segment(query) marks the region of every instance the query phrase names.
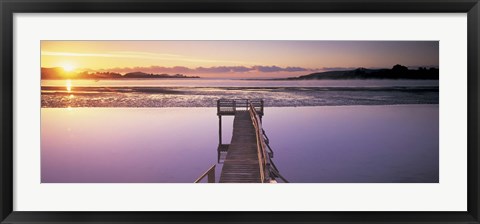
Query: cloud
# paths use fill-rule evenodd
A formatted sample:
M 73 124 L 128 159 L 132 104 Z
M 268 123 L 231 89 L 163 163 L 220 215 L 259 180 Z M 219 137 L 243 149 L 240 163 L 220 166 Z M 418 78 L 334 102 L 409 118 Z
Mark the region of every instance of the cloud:
M 50 56 L 73 57 L 96 57 L 119 58 L 143 59 L 156 60 L 179 61 L 192 62 L 215 63 L 221 62 L 222 63 L 248 64 L 252 64 L 253 63 L 242 61 L 223 60 L 215 59 L 193 58 L 175 54 L 154 53 L 146 52 L 124 51 L 114 51 L 99 53 L 90 53 L 68 52 L 45 51 L 41 51 L 41 56 Z
M 139 72 L 139 71 L 147 73 L 156 73 L 158 74 L 163 73 L 167 73 L 171 74 L 176 73 L 192 73 L 195 71 L 194 70 L 187 67 L 181 66 L 170 67 L 156 66 L 151 66 L 147 67 L 119 67 L 106 69 L 92 70 L 89 71 L 96 71 L 103 72 L 107 71 L 121 73 Z
M 182 66 L 168 67 L 159 66 L 139 67 L 125 67 L 121 68 L 119 67 L 115 68 L 94 70 L 88 69 L 83 70 L 90 71 L 99 71 L 104 72 L 106 71 L 122 73 L 136 72 L 140 71 L 142 72 L 160 74 L 164 73 L 171 74 L 175 74 L 179 73 L 184 74 L 208 74 L 231 73 L 237 73 L 258 72 L 262 73 L 285 72 L 302 72 L 315 71 L 318 69 L 311 69 L 300 67 L 290 67 L 268 66 L 263 66 L 258 65 L 250 67 L 244 66 L 222 66 L 204 67 L 190 68 Z
M 359 68 L 357 67 L 324 67 L 319 70 L 328 71 L 338 71 L 353 70 Z
M 251 71 L 254 69 L 250 67 L 240 66 L 232 66 L 231 69 L 232 72 L 246 72 Z
M 254 66 L 251 68 L 253 68 L 258 71 L 263 72 L 279 72 L 284 70 L 280 67 L 276 66 Z
M 227 66 L 220 66 L 216 67 L 207 67 L 209 68 L 203 67 L 199 67 L 195 69 L 196 72 L 201 73 L 226 73 L 231 72 L 231 69 Z
M 309 71 L 313 71 L 317 69 L 309 69 L 301 67 L 287 67 L 283 68 L 278 66 L 260 66 L 256 65 L 258 66 L 253 66 L 252 68 L 260 72 L 294 72 Z
M 287 67 L 283 70 L 290 72 L 294 72 L 307 71 L 312 71 L 312 70 L 300 67 Z
M 118 52 L 96 53 L 89 53 L 67 52 L 63 52 L 47 51 L 43 51 L 41 52 L 42 56 L 55 56 L 78 57 L 98 57 L 121 58 L 135 58 L 152 59 L 150 58 L 157 59 L 155 58 L 161 59 L 174 57 L 180 57 L 180 55 L 168 54 L 162 54 L 143 52 L 128 52 L 122 51 Z

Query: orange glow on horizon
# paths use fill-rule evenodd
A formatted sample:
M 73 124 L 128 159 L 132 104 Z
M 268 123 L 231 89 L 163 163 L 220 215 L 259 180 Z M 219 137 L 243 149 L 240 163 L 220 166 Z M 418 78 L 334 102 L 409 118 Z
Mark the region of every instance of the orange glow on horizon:
M 71 64 L 65 64 L 61 66 L 64 70 L 66 72 L 71 72 L 75 70 L 75 67 Z

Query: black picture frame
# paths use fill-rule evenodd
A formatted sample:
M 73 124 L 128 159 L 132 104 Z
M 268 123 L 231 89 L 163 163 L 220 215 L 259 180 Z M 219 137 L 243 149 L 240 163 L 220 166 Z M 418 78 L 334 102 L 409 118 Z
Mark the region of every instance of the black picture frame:
M 480 223 L 479 188 L 479 137 L 478 132 L 479 124 L 478 117 L 479 109 L 478 96 L 479 78 L 479 24 L 480 5 L 478 0 L 310 0 L 153 0 L 35 0 L 0 0 L 1 14 L 1 34 L 0 49 L 2 50 L 0 66 L 2 72 L 0 76 L 1 88 L 1 124 L 0 209 L 0 220 L 4 223 L 198 223 L 344 223 L 368 223 L 372 222 L 393 223 Z M 237 212 L 233 211 L 229 212 L 31 212 L 13 211 L 13 135 L 13 114 L 13 13 L 83 13 L 81 12 L 96 13 L 160 13 L 165 12 L 196 13 L 346 13 L 468 13 L 468 19 L 468 193 L 468 212 Z

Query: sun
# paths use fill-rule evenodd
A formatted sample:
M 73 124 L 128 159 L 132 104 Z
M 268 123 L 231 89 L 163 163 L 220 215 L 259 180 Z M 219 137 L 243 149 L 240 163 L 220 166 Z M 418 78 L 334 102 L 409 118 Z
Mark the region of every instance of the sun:
M 65 70 L 63 71 L 70 72 L 76 69 L 75 68 L 73 65 L 69 64 L 64 64 L 63 66 L 62 64 L 62 68 Z

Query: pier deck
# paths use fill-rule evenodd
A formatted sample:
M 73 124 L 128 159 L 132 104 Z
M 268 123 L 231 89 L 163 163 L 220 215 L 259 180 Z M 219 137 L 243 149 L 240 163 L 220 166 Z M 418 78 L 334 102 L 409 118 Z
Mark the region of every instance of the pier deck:
M 228 152 L 225 160 L 223 166 L 220 178 L 220 183 L 261 183 L 260 168 L 259 160 L 257 152 L 257 145 L 256 134 L 249 111 L 236 111 L 234 116 L 233 133 L 231 142 L 228 148 Z

